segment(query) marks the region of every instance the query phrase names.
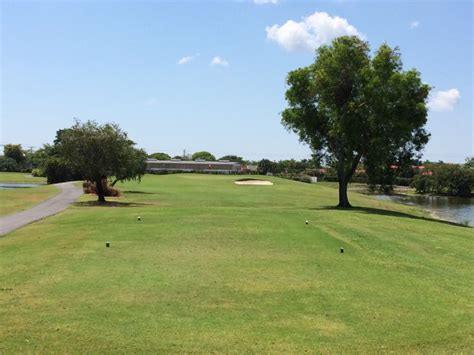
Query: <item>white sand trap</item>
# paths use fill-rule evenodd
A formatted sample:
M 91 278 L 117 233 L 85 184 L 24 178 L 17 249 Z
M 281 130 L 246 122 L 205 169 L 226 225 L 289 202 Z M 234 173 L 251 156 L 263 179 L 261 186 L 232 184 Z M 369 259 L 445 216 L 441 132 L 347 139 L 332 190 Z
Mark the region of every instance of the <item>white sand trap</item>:
M 244 179 L 242 180 L 236 180 L 234 183 L 238 185 L 260 185 L 258 186 L 267 185 L 273 185 L 272 181 L 253 179 Z

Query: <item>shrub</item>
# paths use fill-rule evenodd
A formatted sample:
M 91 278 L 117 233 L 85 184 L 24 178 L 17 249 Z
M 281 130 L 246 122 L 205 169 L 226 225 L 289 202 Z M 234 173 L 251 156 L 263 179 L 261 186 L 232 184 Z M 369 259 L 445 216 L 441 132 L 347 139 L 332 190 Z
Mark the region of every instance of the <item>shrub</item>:
M 402 186 L 410 186 L 410 183 L 411 185 L 413 179 L 409 178 L 401 177 L 395 177 L 395 185 Z
M 36 177 L 40 177 L 44 176 L 42 171 L 40 171 L 42 170 L 37 168 L 36 169 L 32 169 L 31 173 L 32 175 L 32 176 Z
M 17 162 L 14 159 L 6 157 L 0 157 L 0 171 L 5 172 L 12 172 L 19 171 L 19 166 Z
M 301 174 L 297 174 L 292 177 L 292 181 L 293 180 L 306 183 L 312 183 L 312 180 L 310 176 L 308 175 Z
M 103 180 L 103 185 L 104 195 L 107 197 L 117 197 L 121 195 L 121 193 L 119 189 L 115 187 L 109 186 L 106 180 Z M 89 181 L 84 181 L 82 187 L 83 185 L 83 192 L 87 194 L 96 194 L 96 188 L 95 183 L 93 183 Z
M 414 178 L 411 184 L 411 186 L 415 188 L 416 193 L 425 194 L 433 191 L 433 177 L 428 175 L 417 174 Z
M 312 183 L 312 181 L 311 176 L 303 174 L 282 174 L 278 177 L 289 179 L 300 182 L 307 183 Z
M 44 172 L 45 177 L 46 176 L 48 184 L 57 183 L 68 181 L 78 180 L 82 179 L 81 175 L 74 171 L 74 170 L 67 162 L 60 158 L 56 157 L 52 157 L 47 160 Z

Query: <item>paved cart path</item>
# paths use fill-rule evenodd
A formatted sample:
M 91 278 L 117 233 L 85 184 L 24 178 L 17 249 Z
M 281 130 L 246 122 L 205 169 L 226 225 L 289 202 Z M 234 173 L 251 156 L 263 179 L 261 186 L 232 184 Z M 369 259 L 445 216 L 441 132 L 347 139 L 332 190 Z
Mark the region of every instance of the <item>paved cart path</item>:
M 82 194 L 82 189 L 78 187 L 74 186 L 74 182 L 64 182 L 66 183 L 53 184 L 60 189 L 60 193 L 53 197 L 27 210 L 2 217 L 0 217 L 0 237 L 28 224 L 44 218 L 58 213 L 64 210 Z

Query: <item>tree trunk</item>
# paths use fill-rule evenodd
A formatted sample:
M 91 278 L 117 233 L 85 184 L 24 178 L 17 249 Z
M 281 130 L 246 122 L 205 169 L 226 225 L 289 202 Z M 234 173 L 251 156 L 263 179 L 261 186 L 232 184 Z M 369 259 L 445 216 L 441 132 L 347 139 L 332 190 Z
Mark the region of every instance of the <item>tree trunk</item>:
M 350 208 L 352 207 L 350 203 L 348 198 L 347 191 L 348 181 L 345 179 L 339 179 L 339 203 L 337 207 L 346 208 Z
M 360 160 L 362 155 L 359 153 L 351 159 L 346 165 L 344 159 L 343 161 L 343 156 L 340 157 L 338 163 L 338 170 L 337 175 L 338 173 L 339 191 L 339 203 L 337 207 L 344 208 L 350 208 L 352 207 L 349 201 L 347 193 L 348 184 L 355 171 Z
M 98 202 L 102 203 L 106 202 L 104 192 L 102 181 L 102 179 L 101 178 L 96 180 L 96 192 L 98 196 Z

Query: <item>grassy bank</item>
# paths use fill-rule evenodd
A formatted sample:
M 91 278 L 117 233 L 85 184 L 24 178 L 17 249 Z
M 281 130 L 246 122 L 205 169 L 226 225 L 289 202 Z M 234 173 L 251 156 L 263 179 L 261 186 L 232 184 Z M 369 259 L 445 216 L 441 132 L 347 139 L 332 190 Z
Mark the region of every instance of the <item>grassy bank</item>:
M 27 188 L 4 190 L 0 190 L 0 216 L 18 212 L 29 208 L 54 196 L 59 190 L 55 187 L 50 185 L 48 186 L 43 186 L 31 188 Z M 46 179 L 32 177 L 24 173 L 6 173 L 2 172 L 0 175 L 0 183 L 17 183 L 44 184 Z
M 349 211 L 334 209 L 338 191 L 328 186 L 305 184 L 271 177 L 274 186 L 236 186 L 233 176 L 184 175 L 146 176 L 142 183 L 127 183 L 119 186 L 125 194 L 106 207 L 95 205 L 88 196 L 65 212 L 16 231 L 0 240 L 0 320 L 9 326 L 0 327 L 0 352 L 237 352 L 291 353 L 314 352 L 469 352 L 473 350 L 474 309 L 471 298 L 474 290 L 472 229 L 427 219 L 419 209 L 375 200 L 361 194 L 351 194 L 351 202 L 359 207 Z M 111 241 L 111 248 L 105 248 L 105 241 Z

